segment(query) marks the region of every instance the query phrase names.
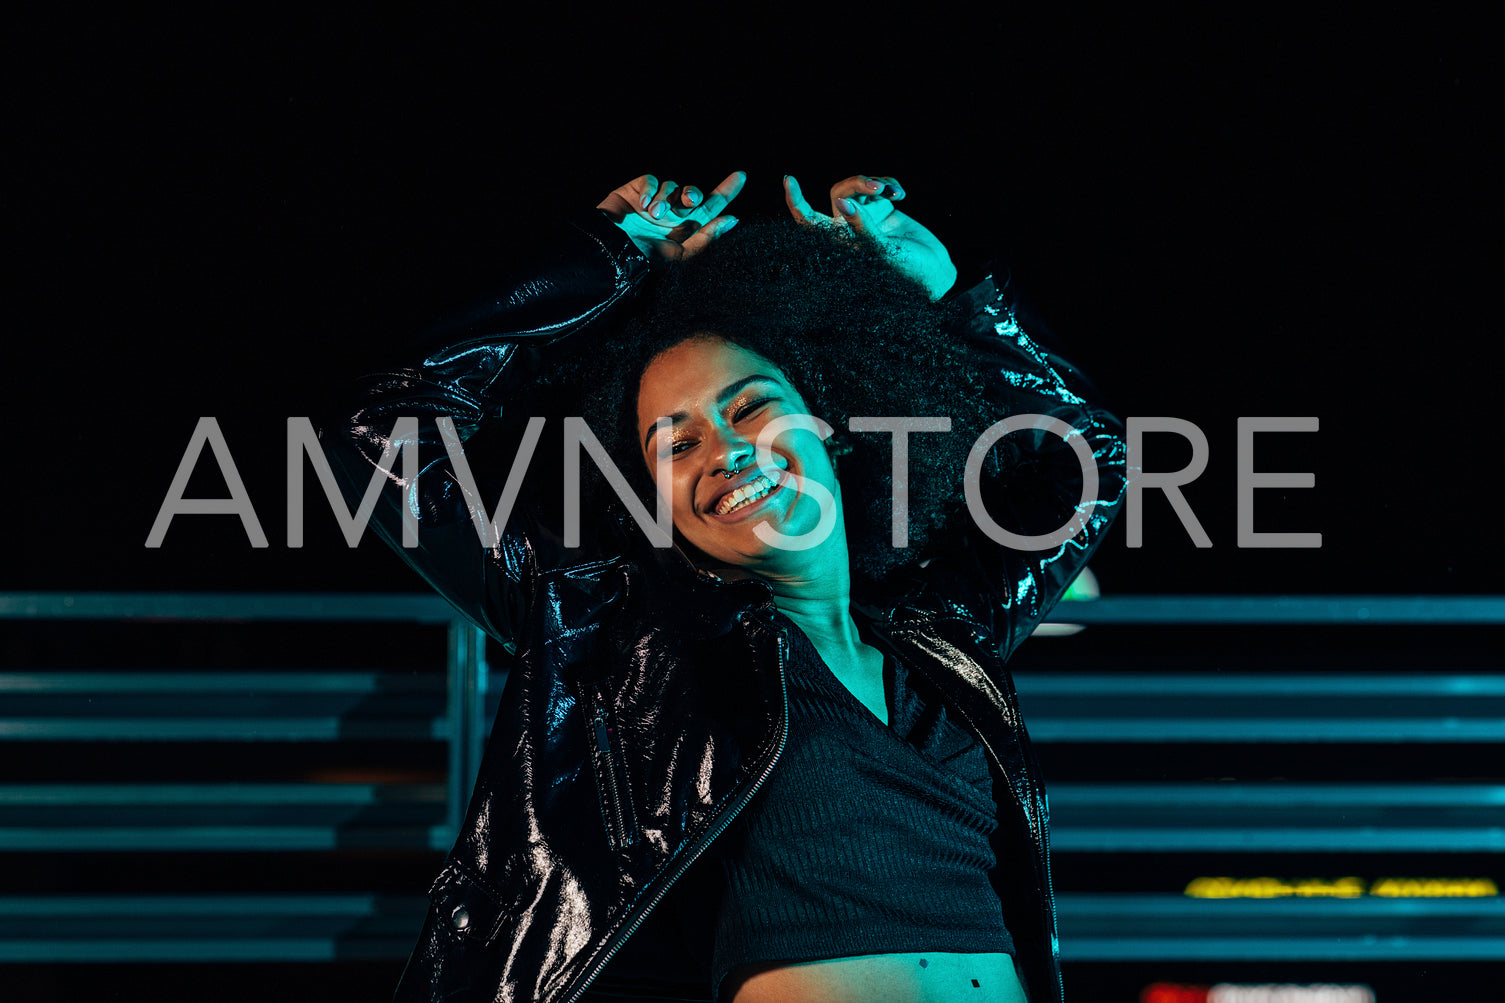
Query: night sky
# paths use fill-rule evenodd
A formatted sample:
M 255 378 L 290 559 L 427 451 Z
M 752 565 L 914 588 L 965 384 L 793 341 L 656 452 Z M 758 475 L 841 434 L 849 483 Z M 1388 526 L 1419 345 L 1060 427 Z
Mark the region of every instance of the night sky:
M 643 171 L 709 187 L 734 168 L 751 174 L 738 214 L 782 212 L 779 176 L 793 172 L 812 193 L 853 172 L 894 174 L 911 193 L 903 208 L 937 232 L 960 262 L 994 258 L 1123 415 L 1186 418 L 1208 434 L 1209 468 L 1185 493 L 1216 546 L 1198 551 L 1159 495 L 1146 496 L 1144 548 L 1128 550 L 1120 522 L 1093 564 L 1107 593 L 1473 593 L 1497 591 L 1498 322 L 1492 279 L 1500 246 L 1499 70 L 1482 23 L 1394 11 L 1360 17 L 1071 15 L 849 12 L 838 21 L 789 21 L 748 10 L 703 21 L 654 11 L 465 23 L 247 14 L 17 24 L 10 33 L 8 174 L 0 202 L 10 236 L 6 332 L 10 409 L 9 547 L 0 589 L 30 590 L 416 589 L 422 584 L 373 538 L 348 551 L 311 476 L 306 548 L 285 546 L 285 419 L 320 413 L 366 364 L 526 256 L 550 226 Z M 272 546 L 254 550 L 233 516 L 182 516 L 156 551 L 143 544 L 199 416 L 217 417 Z M 1235 541 L 1236 422 L 1239 416 L 1316 416 L 1320 432 L 1260 436 L 1255 469 L 1314 472 L 1315 488 L 1256 492 L 1256 530 L 1322 533 L 1321 550 L 1238 550 Z M 1190 453 L 1174 436 L 1147 438 L 1146 467 L 1175 470 Z M 226 489 L 206 452 L 189 494 L 221 497 Z

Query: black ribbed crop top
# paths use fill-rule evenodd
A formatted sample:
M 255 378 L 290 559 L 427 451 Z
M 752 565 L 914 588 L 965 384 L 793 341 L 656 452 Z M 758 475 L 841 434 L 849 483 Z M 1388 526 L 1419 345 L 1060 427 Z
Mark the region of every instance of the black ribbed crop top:
M 791 640 L 788 662 L 789 738 L 780 761 L 758 794 L 719 841 L 723 884 L 712 967 L 716 993 L 727 973 L 740 965 L 922 951 L 1015 953 L 990 876 L 997 863 L 988 838 L 998 825 L 991 775 L 981 746 L 962 723 L 953 720 L 925 679 L 889 657 L 884 666 L 890 721 L 887 727 L 834 676 L 805 635 L 786 618 L 779 617 Z

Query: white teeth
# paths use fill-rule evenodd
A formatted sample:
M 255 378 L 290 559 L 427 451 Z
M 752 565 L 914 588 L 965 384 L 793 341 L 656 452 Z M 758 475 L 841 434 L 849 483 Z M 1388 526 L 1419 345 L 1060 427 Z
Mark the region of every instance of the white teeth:
M 725 515 L 739 508 L 768 494 L 775 486 L 769 478 L 760 474 L 756 478 L 724 497 L 718 504 L 715 511 L 719 515 Z

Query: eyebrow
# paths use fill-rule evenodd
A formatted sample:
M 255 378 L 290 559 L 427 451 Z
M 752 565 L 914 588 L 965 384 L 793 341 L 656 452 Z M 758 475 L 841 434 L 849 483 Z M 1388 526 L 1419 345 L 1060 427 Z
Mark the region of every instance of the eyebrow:
M 753 374 L 732 383 L 722 389 L 717 398 L 717 407 L 724 407 L 738 392 L 751 383 L 760 382 L 779 383 L 775 377 L 761 374 Z M 644 439 L 645 452 L 650 449 L 652 440 L 659 427 L 657 420 L 648 430 Z M 688 413 L 680 411 L 667 416 L 671 422 L 671 427 L 680 423 L 688 417 Z

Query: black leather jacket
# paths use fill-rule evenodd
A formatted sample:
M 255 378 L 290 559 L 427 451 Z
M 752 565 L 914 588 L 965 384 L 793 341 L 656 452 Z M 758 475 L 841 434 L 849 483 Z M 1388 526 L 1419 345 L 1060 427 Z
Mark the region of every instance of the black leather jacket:
M 448 323 L 410 358 L 362 380 L 352 407 L 325 427 L 325 448 L 353 506 L 362 498 L 400 416 L 417 416 L 421 471 L 416 481 L 387 475 L 372 524 L 437 590 L 516 655 L 461 834 L 431 890 L 432 908 L 398 991 L 398 1000 L 573 1000 L 618 986 L 651 986 L 662 998 L 707 998 L 710 909 L 691 867 L 775 770 L 786 737 L 784 637 L 766 585 L 694 571 L 674 550 L 655 550 L 631 524 L 601 518 L 584 548 L 565 548 L 553 514 L 519 503 L 493 546 L 482 546 L 433 417 L 451 416 L 472 467 L 484 466 L 469 447 L 500 427 L 502 443 L 527 416 L 507 413 L 509 399 L 543 352 L 577 349 L 602 333 L 648 275 L 649 263 L 605 216 L 595 212 L 569 227 L 550 251 L 487 300 Z M 1090 384 L 1023 334 L 1006 297 L 988 281 L 963 293 L 972 320 L 959 332 L 986 371 L 998 414 L 1045 413 L 1079 429 L 1099 463 L 1099 501 L 1080 536 L 1051 551 L 1028 553 L 997 546 L 976 530 L 942 545 L 895 594 L 863 600 L 879 642 L 925 674 L 982 742 L 998 783 L 997 884 L 1022 978 L 1036 1003 L 1061 997 L 1048 843 L 1048 807 L 1005 660 L 1057 600 L 1100 540 L 1123 498 L 1125 451 L 1118 421 L 1094 404 Z M 1010 451 L 1002 474 L 988 478 L 982 494 L 995 520 L 1020 532 L 1045 533 L 1063 524 L 1081 495 L 1079 459 L 1058 436 L 1029 432 L 1011 435 L 995 448 Z M 420 547 L 401 547 L 403 507 L 419 517 Z

